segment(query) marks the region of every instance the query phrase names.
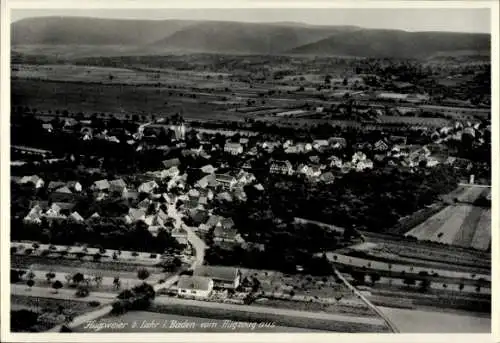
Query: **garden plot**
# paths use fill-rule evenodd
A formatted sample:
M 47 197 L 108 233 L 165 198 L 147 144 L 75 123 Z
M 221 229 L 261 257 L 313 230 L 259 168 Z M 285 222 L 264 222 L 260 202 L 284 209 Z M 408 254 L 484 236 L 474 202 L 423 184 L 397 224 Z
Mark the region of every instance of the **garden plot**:
M 457 197 L 458 202 L 467 203 L 474 203 L 481 195 L 484 191 L 484 189 L 479 187 L 471 187 L 467 189 L 460 195 L 458 196 Z
M 420 240 L 429 240 L 440 228 L 454 213 L 454 206 L 448 206 L 436 214 L 431 217 L 427 220 L 405 234 L 405 236 L 411 236 L 416 238 Z
M 454 241 L 455 237 L 461 228 L 463 223 L 471 210 L 471 206 L 463 205 L 454 206 L 453 214 L 441 227 L 434 235 L 428 238 L 428 239 L 446 244 L 450 244 Z
M 491 240 L 491 209 L 487 209 L 482 213 L 477 225 L 475 233 L 470 246 L 476 249 L 485 250 L 489 247 Z
M 459 231 L 453 240 L 452 245 L 467 247 L 471 246 L 471 243 L 475 234 L 479 221 L 484 211 L 481 207 L 477 207 L 473 206 L 469 214 L 465 219 L 461 226 Z
M 411 236 L 421 240 L 425 240 L 464 247 L 482 250 L 487 250 L 491 240 L 491 209 L 487 209 L 466 204 L 462 204 L 447 207 L 410 231 L 405 234 L 405 236 Z M 471 202 L 484 191 L 482 190 L 469 192 L 472 188 L 465 193 L 460 197 L 466 202 Z

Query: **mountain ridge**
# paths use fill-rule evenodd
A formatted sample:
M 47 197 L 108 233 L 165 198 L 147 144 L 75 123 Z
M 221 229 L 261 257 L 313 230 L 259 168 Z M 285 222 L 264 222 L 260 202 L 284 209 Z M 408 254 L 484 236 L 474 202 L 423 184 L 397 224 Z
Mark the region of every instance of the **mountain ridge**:
M 204 53 L 313 55 L 330 56 L 346 55 L 360 57 L 426 57 L 442 53 L 453 53 L 457 51 L 490 51 L 490 34 L 442 32 L 416 32 L 400 30 L 368 29 L 355 26 L 334 26 L 312 25 L 296 22 L 255 23 L 230 21 L 174 20 L 145 20 L 78 17 L 52 17 L 25 18 L 11 24 L 11 40 L 13 46 L 32 45 L 60 46 L 65 45 L 85 45 L 94 46 L 119 45 L 153 51 L 179 51 Z

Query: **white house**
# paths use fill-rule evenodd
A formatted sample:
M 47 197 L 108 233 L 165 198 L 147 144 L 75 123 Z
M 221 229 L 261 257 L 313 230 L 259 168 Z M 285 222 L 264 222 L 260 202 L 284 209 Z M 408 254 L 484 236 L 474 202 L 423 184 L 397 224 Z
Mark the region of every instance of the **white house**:
M 181 275 L 177 283 L 178 295 L 182 297 L 192 297 L 198 299 L 205 299 L 209 297 L 213 289 L 214 285 L 213 280 L 207 277 L 199 276 L 195 276 Z
M 32 183 L 36 189 L 43 187 L 45 183 L 44 183 L 43 179 L 42 179 L 36 175 L 31 175 L 33 176 L 25 176 L 20 179 L 19 183 L 22 184 Z
M 243 146 L 239 143 L 235 143 L 227 142 L 224 147 L 224 151 L 229 153 L 233 155 L 237 155 L 242 153 L 243 151 Z
M 154 181 L 149 181 L 144 183 L 143 183 L 138 187 L 138 191 L 144 193 L 151 193 L 160 186 Z
M 235 289 L 239 286 L 241 277 L 241 273 L 239 269 L 233 267 L 217 266 L 213 266 L 203 265 L 196 268 L 193 273 L 194 276 L 199 276 L 206 277 L 212 279 L 214 283 L 213 286 L 214 288 Z

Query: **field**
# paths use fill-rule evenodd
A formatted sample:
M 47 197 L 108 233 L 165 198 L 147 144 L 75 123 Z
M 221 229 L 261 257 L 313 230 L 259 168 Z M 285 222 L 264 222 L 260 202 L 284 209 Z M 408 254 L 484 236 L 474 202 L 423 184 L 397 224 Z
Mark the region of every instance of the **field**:
M 411 236 L 421 240 L 425 240 L 466 247 L 470 247 L 480 250 L 488 250 L 491 239 L 491 209 L 468 205 L 461 204 L 459 205 L 451 205 L 429 218 L 428 220 L 406 233 L 406 236 Z
M 402 309 L 385 307 L 379 307 L 381 311 L 389 317 L 401 331 L 401 333 L 487 333 L 491 332 L 491 318 L 481 314 L 470 314 L 442 312 L 436 311 L 435 309 L 431 310 Z
M 439 269 L 443 269 L 481 274 L 486 274 L 490 272 L 491 265 L 489 253 L 467 249 L 455 246 L 445 246 L 439 245 L 433 246 L 433 243 L 425 242 L 401 241 L 395 242 L 385 241 L 374 243 L 365 243 L 358 245 L 343 249 L 347 255 L 360 257 L 377 261 L 384 261 L 390 263 L 403 263 L 412 265 Z

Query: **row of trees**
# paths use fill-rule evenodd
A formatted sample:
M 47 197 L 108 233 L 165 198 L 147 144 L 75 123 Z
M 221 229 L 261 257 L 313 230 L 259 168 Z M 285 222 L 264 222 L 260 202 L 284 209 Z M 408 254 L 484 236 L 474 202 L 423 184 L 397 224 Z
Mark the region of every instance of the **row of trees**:
M 110 249 L 121 250 L 144 251 L 154 252 L 162 254 L 166 251 L 177 252 L 181 251 L 183 247 L 176 241 L 166 229 L 160 229 L 157 235 L 153 236 L 145 223 L 141 222 L 134 224 L 128 225 L 120 219 L 102 219 L 91 225 L 66 220 L 60 221 L 53 221 L 51 225 L 44 225 L 25 223 L 21 219 L 11 218 L 11 239 L 19 241 L 28 240 L 33 240 L 48 244 L 55 244 L 73 246 L 77 242 L 94 246 L 103 246 Z

